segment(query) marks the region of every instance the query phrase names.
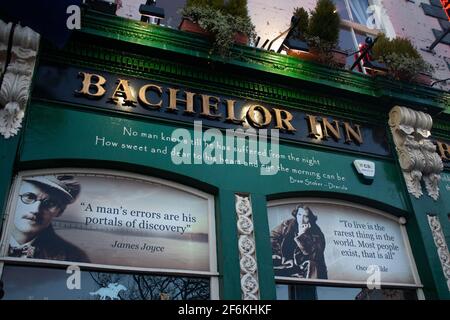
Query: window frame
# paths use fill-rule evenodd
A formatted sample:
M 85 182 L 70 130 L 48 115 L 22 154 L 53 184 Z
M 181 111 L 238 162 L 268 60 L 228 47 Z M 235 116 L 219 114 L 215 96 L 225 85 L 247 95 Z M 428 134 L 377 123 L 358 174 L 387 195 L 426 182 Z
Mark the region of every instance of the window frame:
M 315 203 L 347 206 L 364 211 L 366 211 L 371 214 L 381 216 L 398 223 L 406 251 L 405 253 L 408 259 L 414 281 L 414 284 L 390 283 L 384 282 L 381 284 L 382 288 L 405 289 L 416 289 L 417 296 L 419 300 L 424 300 L 423 287 L 424 287 L 420 279 L 416 264 L 414 259 L 405 224 L 400 222 L 406 218 L 402 217 L 397 217 L 386 212 L 370 207 L 351 202 L 338 199 L 311 197 L 297 197 L 295 198 L 289 198 L 267 201 L 267 208 L 300 203 L 306 204 L 311 203 Z M 275 276 L 275 284 L 300 285 L 312 285 L 323 286 L 346 287 L 366 287 L 366 282 L 320 279 L 298 279 L 290 277 L 285 277 Z
M 356 53 L 359 49 L 359 44 L 356 36 L 356 32 L 364 33 L 369 36 L 377 36 L 383 30 L 377 29 L 371 29 L 364 25 L 354 21 L 353 15 L 350 7 L 349 0 L 341 0 L 344 1 L 346 10 L 350 20 L 341 18 L 341 22 L 340 27 L 348 29 L 351 33 L 354 46 L 354 50 Z M 363 66 L 362 62 L 359 63 L 363 74 L 368 74 Z M 370 0 L 369 1 L 369 6 L 371 5 Z
M 3 274 L 3 266 L 10 263 L 14 264 L 49 267 L 67 267 L 73 265 L 78 265 L 83 271 L 94 270 L 100 272 L 123 272 L 131 274 L 134 272 L 145 273 L 150 275 L 175 276 L 185 276 L 204 277 L 210 279 L 210 300 L 219 300 L 219 276 L 217 260 L 217 248 L 215 206 L 215 197 L 212 195 L 188 186 L 168 180 L 153 177 L 124 171 L 103 169 L 85 168 L 72 168 L 41 169 L 39 170 L 21 171 L 15 177 L 11 187 L 5 212 L 3 219 L 2 234 L 0 238 L 0 280 Z M 201 198 L 207 201 L 208 212 L 209 248 L 209 271 L 200 271 L 177 269 L 151 268 L 120 266 L 90 263 L 74 262 L 56 260 L 34 259 L 27 259 L 7 256 L 8 240 L 14 219 L 15 209 L 19 196 L 20 185 L 24 178 L 31 176 L 57 174 L 63 173 L 67 173 L 104 176 L 153 183 L 161 185 L 188 193 Z

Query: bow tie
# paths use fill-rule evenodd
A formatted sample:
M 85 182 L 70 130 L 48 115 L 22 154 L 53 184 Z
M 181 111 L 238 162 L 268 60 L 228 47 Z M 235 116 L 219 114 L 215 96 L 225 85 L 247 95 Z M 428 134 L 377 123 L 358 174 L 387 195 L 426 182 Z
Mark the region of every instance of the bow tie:
M 8 252 L 8 256 L 15 257 L 32 258 L 34 255 L 35 251 L 35 247 L 30 245 L 26 245 L 22 247 L 15 247 L 9 246 Z

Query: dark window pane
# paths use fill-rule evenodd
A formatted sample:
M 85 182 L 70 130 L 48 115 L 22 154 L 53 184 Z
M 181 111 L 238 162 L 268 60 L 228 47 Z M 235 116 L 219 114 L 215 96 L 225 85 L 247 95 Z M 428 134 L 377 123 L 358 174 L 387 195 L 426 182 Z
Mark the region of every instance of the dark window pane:
M 2 280 L 4 284 L 5 300 L 96 300 L 101 299 L 108 300 L 112 298 L 120 300 L 210 300 L 210 279 L 199 278 L 168 276 L 163 276 L 86 271 L 81 271 L 80 289 L 68 289 L 67 282 L 71 274 L 67 274 L 65 269 L 42 268 L 6 265 L 3 270 Z
M 355 33 L 357 41 L 358 44 L 365 43 L 366 38 L 368 35 L 364 33 L 360 32 L 359 32 L 355 30 Z
M 164 23 L 163 24 L 171 27 L 177 29 L 181 21 L 181 17 L 178 12 L 179 10 L 183 8 L 186 2 L 186 0 L 174 0 L 166 1 L 161 0 L 157 1 L 157 6 L 164 8 L 165 12 L 165 19 L 160 23 Z
M 368 0 L 349 0 L 349 4 L 353 19 L 353 21 L 366 26 L 368 17 L 367 10 L 369 6 Z
M 335 4 L 338 12 L 342 20 L 343 19 L 350 20 L 350 18 L 345 4 L 345 0 L 333 0 L 333 1 Z
M 370 290 L 366 288 L 337 287 L 325 286 L 303 285 L 293 285 L 277 284 L 277 299 L 280 300 L 417 300 L 416 290 L 412 289 L 407 290 L 403 289 L 380 289 Z
M 356 51 L 351 32 L 349 29 L 345 28 L 341 28 L 340 30 L 339 39 L 339 45 L 340 49 L 348 53 L 351 53 Z M 355 60 L 354 55 L 351 55 L 347 57 L 346 67 L 350 67 L 352 65 Z

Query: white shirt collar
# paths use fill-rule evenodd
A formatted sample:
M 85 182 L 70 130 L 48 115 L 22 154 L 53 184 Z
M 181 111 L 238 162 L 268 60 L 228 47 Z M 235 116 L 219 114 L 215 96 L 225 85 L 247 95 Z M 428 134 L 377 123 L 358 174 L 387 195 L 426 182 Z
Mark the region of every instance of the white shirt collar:
M 10 240 L 10 246 L 14 248 L 22 248 L 26 246 L 32 245 L 35 240 L 36 239 L 32 239 L 32 240 L 28 242 L 23 244 L 19 244 L 14 237 L 11 237 Z

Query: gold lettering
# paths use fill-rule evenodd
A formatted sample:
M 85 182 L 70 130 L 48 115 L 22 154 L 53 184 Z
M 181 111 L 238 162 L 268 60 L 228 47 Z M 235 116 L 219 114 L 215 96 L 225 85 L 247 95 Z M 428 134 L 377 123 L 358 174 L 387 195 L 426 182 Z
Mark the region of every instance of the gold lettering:
M 235 106 L 236 101 L 234 100 L 228 100 L 228 99 L 226 100 L 227 106 L 227 117 L 225 120 L 226 122 L 230 122 L 236 124 L 242 124 L 244 121 L 244 119 L 239 120 L 235 118 L 234 108 Z
M 129 85 L 129 80 L 120 79 L 119 78 L 117 82 L 118 84 L 113 94 L 109 100 L 117 104 L 121 103 L 123 107 L 124 106 L 129 106 L 134 107 L 137 102 L 135 98 L 134 98 Z M 119 98 L 122 98 L 123 100 L 124 101 L 120 102 Z
M 316 118 L 316 117 L 311 115 L 307 115 L 306 119 L 308 120 L 309 133 L 308 136 L 314 138 L 319 139 L 322 137 L 322 133 L 323 132 L 319 132 L 319 128 L 321 130 L 320 124 L 317 123 Z
M 293 125 L 289 122 L 293 119 L 293 115 L 289 112 L 285 110 L 274 108 L 273 109 L 273 110 L 275 114 L 276 124 L 275 128 L 278 129 L 285 130 L 289 132 L 292 132 L 297 130 L 292 126 Z M 283 113 L 286 117 L 284 118 L 282 117 Z
M 254 127 L 259 128 L 266 126 L 271 122 L 272 117 L 268 109 L 260 105 L 252 105 L 247 112 L 247 117 Z
M 326 139 L 330 137 L 329 132 L 330 132 L 333 138 L 337 141 L 341 138 L 340 133 L 339 127 L 339 123 L 337 120 L 333 120 L 335 127 L 333 127 L 333 125 L 329 123 L 327 118 L 322 118 L 323 126 L 323 139 Z
M 450 145 L 439 141 L 436 141 L 438 148 L 438 150 L 439 154 L 443 161 L 447 161 L 450 160 Z
M 214 96 L 204 95 L 202 93 L 202 110 L 201 115 L 208 118 L 215 119 L 219 118 L 223 115 L 219 114 L 211 114 L 211 107 L 215 111 L 219 110 L 218 109 L 218 104 L 221 100 L 219 98 Z M 211 104 L 211 99 L 215 100 Z
M 191 92 L 185 91 L 186 97 L 186 99 L 178 99 L 177 97 L 178 89 L 170 88 L 169 89 L 169 107 L 166 109 L 169 111 L 174 112 L 178 111 L 177 106 L 177 102 L 180 102 L 185 103 L 186 107 L 184 113 L 189 114 L 195 114 L 194 109 L 193 98 L 195 94 Z
M 350 144 L 353 140 L 352 137 L 355 139 L 358 144 L 362 144 L 363 142 L 363 138 L 360 130 L 360 126 L 356 124 L 354 126 L 356 129 L 356 131 L 352 128 L 350 126 L 347 122 L 344 122 L 344 126 L 346 135 L 345 143 L 346 143 Z
M 106 90 L 102 86 L 106 83 L 106 79 L 100 75 L 87 73 L 83 72 L 79 72 L 78 75 L 83 77 L 83 83 L 82 81 L 83 86 L 81 90 L 79 91 L 75 91 L 76 93 L 87 97 L 94 98 L 99 98 L 101 97 L 105 94 Z M 92 87 L 96 88 L 96 92 L 92 93 L 91 94 L 90 90 Z M 95 82 L 92 81 L 94 80 Z
M 157 109 L 161 108 L 162 104 L 162 97 L 161 99 L 162 92 L 162 88 L 159 86 L 152 84 L 148 84 L 140 88 L 138 97 L 140 102 L 146 106 L 148 106 L 152 108 Z M 146 93 L 148 89 L 154 89 L 158 92 L 160 99 L 158 103 L 152 103 L 147 100 Z

